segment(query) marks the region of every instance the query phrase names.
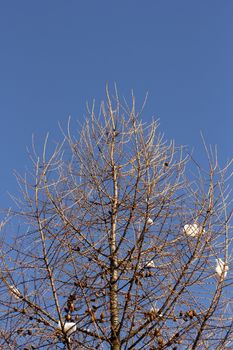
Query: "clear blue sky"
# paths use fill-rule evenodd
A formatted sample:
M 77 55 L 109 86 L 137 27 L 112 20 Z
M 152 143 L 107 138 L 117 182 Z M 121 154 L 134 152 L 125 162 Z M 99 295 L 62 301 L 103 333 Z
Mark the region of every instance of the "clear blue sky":
M 161 129 L 168 138 L 174 138 L 178 144 L 188 144 L 202 153 L 200 130 L 204 133 L 207 143 L 218 144 L 220 160 L 232 157 L 233 97 L 233 0 L 152 0 L 148 1 L 126 0 L 111 1 L 107 0 L 42 0 L 38 1 L 26 0 L 1 0 L 0 5 L 0 116 L 1 120 L 0 137 L 0 157 L 1 161 L 0 174 L 0 208 L 8 203 L 6 191 L 15 192 L 16 184 L 12 173 L 15 168 L 22 173 L 28 163 L 26 149 L 31 143 L 31 134 L 35 133 L 39 144 L 48 130 L 52 134 L 51 139 L 56 138 L 58 129 L 58 120 L 64 124 L 70 114 L 75 119 L 83 118 L 86 100 L 90 101 L 95 97 L 97 101 L 104 97 L 105 83 L 117 83 L 120 95 L 129 96 L 132 87 L 140 103 L 148 90 L 149 96 L 144 118 L 149 121 L 152 115 L 160 117 Z

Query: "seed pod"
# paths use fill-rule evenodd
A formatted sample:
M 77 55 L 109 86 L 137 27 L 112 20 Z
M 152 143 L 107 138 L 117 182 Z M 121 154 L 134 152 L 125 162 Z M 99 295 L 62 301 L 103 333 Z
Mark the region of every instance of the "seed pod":
M 67 321 L 70 321 L 71 319 L 71 315 L 69 314 L 67 314 L 65 318 L 66 318 Z
M 69 310 L 69 311 L 73 312 L 75 308 L 74 303 L 72 301 L 68 300 L 67 302 L 67 306 Z
M 158 328 L 155 328 L 154 332 L 154 336 L 157 336 L 155 337 L 161 336 L 161 334 Z
M 164 344 L 163 338 L 159 337 L 161 338 L 158 338 L 158 345 L 161 346 Z
M 188 315 L 191 320 L 194 316 L 193 310 L 189 310 L 187 313 L 187 315 Z

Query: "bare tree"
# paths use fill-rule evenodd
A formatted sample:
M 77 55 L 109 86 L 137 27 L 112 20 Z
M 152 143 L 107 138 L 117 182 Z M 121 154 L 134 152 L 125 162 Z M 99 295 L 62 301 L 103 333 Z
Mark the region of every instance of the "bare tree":
M 19 209 L 15 211 L 11 226 L 17 231 L 14 240 L 10 238 L 1 246 L 0 303 L 0 349 L 110 349 L 114 350 L 157 349 L 209 349 L 232 349 L 233 341 L 231 293 L 233 281 L 230 268 L 232 243 L 229 176 L 230 161 L 223 169 L 219 167 L 216 152 L 206 148 L 207 156 L 207 169 L 203 169 L 187 155 L 185 148 L 166 142 L 158 131 L 158 123 L 154 121 L 148 125 L 142 123 L 140 113 L 136 113 L 134 97 L 130 106 L 120 102 L 117 94 L 111 98 L 107 92 L 106 102 L 101 104 L 98 116 L 92 106 L 84 124 L 74 137 L 69 125 L 62 142 L 56 145 L 52 153 L 46 141 L 41 157 L 33 147 L 31 154 L 33 170 L 24 177 L 17 175 L 22 195 L 16 200 Z M 16 220 L 21 224 L 17 227 Z

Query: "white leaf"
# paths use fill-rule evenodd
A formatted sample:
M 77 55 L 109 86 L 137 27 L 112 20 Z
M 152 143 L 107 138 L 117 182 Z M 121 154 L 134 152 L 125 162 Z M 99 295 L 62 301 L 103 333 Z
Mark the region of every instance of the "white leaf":
M 155 264 L 153 260 L 152 260 L 148 262 L 147 262 L 145 266 L 145 268 L 155 268 Z
M 64 328 L 65 334 L 66 332 L 68 336 L 72 334 L 72 333 L 76 331 L 77 327 L 75 322 L 67 322 L 65 323 L 64 324 Z M 61 324 L 59 320 L 58 325 L 58 329 L 62 330 Z
M 159 307 L 158 309 L 157 304 L 158 303 L 154 302 L 150 310 L 150 313 L 156 314 L 157 315 L 159 311 Z M 161 312 L 158 316 L 161 317 L 163 316 Z
M 199 226 L 195 223 L 193 224 L 188 224 L 184 225 L 183 232 L 184 233 L 188 236 L 192 237 L 196 237 L 200 235 L 201 233 L 205 233 L 205 229 L 200 226 Z
M 158 313 L 159 309 L 157 306 L 157 305 L 156 301 L 154 304 L 153 302 L 152 308 L 151 306 L 150 312 L 154 313 Z
M 216 266 L 215 270 L 219 277 L 220 276 L 221 278 L 222 274 L 224 278 L 226 277 L 227 273 L 228 269 L 229 271 L 229 266 L 225 263 L 224 262 L 221 258 L 217 258 L 219 259 L 216 259 Z
M 147 219 L 147 224 L 151 226 L 152 224 L 153 226 L 153 220 L 150 218 Z

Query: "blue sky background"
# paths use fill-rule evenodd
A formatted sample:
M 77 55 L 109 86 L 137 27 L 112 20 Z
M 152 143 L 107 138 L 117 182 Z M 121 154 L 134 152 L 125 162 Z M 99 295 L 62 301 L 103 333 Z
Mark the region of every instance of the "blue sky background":
M 42 0 L 38 1 L 26 0 L 0 0 L 0 118 L 1 122 L 0 135 L 0 208 L 9 205 L 7 191 L 14 193 L 17 187 L 13 174 L 14 168 L 23 173 L 28 163 L 26 147 L 30 146 L 32 132 L 36 135 L 37 144 L 41 143 L 47 131 L 51 133 L 51 140 L 58 138 L 58 122 L 65 124 L 70 114 L 74 120 L 82 119 L 85 113 L 85 103 L 94 98 L 98 101 L 104 97 L 106 81 L 111 87 L 116 81 L 119 94 L 129 98 L 133 87 L 139 106 L 148 90 L 149 96 L 143 119 L 148 122 L 152 115 L 160 118 L 161 129 L 168 139 L 175 139 L 178 144 L 185 144 L 195 148 L 197 157 L 203 150 L 200 137 L 201 129 L 208 144 L 218 144 L 220 162 L 232 157 L 233 96 L 233 0 L 154 0 L 148 1 L 126 0 L 111 1 L 107 0 Z

